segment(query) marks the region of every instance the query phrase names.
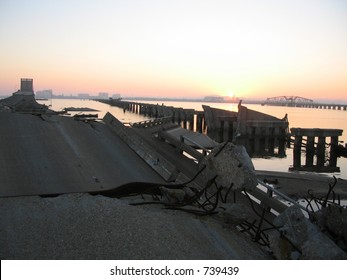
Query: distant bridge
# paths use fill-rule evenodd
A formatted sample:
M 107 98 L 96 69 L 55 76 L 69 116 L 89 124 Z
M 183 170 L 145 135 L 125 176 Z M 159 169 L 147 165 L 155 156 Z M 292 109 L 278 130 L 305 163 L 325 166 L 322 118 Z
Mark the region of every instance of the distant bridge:
M 347 104 L 340 104 L 318 103 L 313 101 L 313 100 L 298 96 L 279 96 L 275 97 L 268 98 L 260 105 L 279 106 L 296 107 L 311 108 L 326 109 L 347 110 Z
M 303 97 L 295 96 L 279 96 L 275 97 L 267 98 L 263 104 L 264 105 L 268 105 L 285 106 L 289 106 L 296 107 L 296 105 L 311 104 L 313 104 L 314 101 L 312 99 L 308 99 Z

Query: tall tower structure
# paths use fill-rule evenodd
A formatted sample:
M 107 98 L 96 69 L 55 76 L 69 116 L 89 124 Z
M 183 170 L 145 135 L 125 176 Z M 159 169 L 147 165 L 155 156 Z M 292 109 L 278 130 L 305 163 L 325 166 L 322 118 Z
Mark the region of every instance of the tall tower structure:
M 30 93 L 34 94 L 33 85 L 33 79 L 23 78 L 21 80 L 21 86 L 20 91 L 23 92 L 32 92 Z
M 33 79 L 23 78 L 21 78 L 21 82 L 20 89 L 16 92 L 12 94 L 14 95 L 34 95 L 33 83 Z

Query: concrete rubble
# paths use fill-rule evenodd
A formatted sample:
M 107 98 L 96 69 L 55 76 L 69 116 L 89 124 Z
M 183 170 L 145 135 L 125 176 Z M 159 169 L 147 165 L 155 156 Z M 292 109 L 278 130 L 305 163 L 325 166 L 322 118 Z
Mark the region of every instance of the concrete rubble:
M 222 221 L 227 224 L 232 226 L 236 226 L 246 221 L 250 222 L 254 220 L 254 213 L 251 212 L 250 209 L 243 204 L 239 203 L 229 203 L 219 206 L 222 207 L 224 211 L 219 211 L 218 214 Z
M 13 95 L 7 98 L 3 99 L 0 100 L 0 112 L 12 112 L 33 113 L 44 113 L 51 112 L 46 105 L 43 105 L 36 102 L 34 95 L 23 95 L 17 94 L 19 95 Z
M 257 180 L 255 171 L 251 160 L 243 146 L 237 146 L 231 143 L 223 143 L 217 147 L 207 156 L 200 162 L 200 166 L 206 166 L 206 168 L 202 174 L 206 182 L 216 176 L 218 176 L 216 180 L 219 185 L 225 188 L 229 188 L 232 184 L 232 190 L 253 189 L 257 184 Z
M 315 212 L 313 218 L 321 230 L 327 232 L 334 237 L 336 243 L 347 252 L 347 209 L 338 206 L 333 204 L 323 208 L 319 211 Z
M 1 133 L 0 138 L 2 159 L 0 169 L 2 179 L 0 203 L 0 255 L 1 259 L 266 259 L 270 256 L 257 244 L 246 238 L 236 230 L 226 229 L 213 219 L 202 219 L 194 215 L 174 210 L 164 210 L 156 205 L 130 206 L 133 197 L 120 199 L 106 196 L 110 190 L 120 188 L 118 194 L 123 193 L 139 192 L 138 200 L 144 201 L 140 194 L 146 188 L 158 190 L 158 186 L 167 184 L 160 174 L 171 176 L 177 169 L 160 155 L 153 155 L 154 149 L 138 136 L 135 140 L 126 142 L 128 130 L 116 129 L 102 122 L 81 122 L 67 117 L 48 115 L 43 111 L 33 113 L 26 105 L 35 104 L 31 96 L 23 108 L 24 114 L 20 114 L 13 98 L 1 102 L 2 108 L 11 109 L 1 113 L 0 124 Z M 188 188 L 172 190 L 163 187 L 162 190 L 170 204 L 179 203 L 187 196 L 194 196 L 195 192 Z M 179 177 L 185 182 L 188 178 L 181 173 Z M 150 160 L 159 158 L 158 164 L 152 164 Z M 168 169 L 161 168 L 166 161 Z M 92 195 L 87 193 L 99 193 L 104 195 Z M 20 95 L 14 98 L 22 100 Z
M 347 259 L 347 254 L 327 236 L 319 229 L 319 227 L 306 218 L 300 209 L 294 206 L 292 206 L 275 218 L 274 225 L 278 228 L 273 230 L 269 233 L 270 246 L 273 251 L 274 255 L 278 259 L 295 259 L 299 258 L 302 259 Z
M 347 259 L 345 246 L 347 238 L 346 208 L 328 207 L 313 215 L 314 223 L 296 206 L 288 207 L 266 193 L 259 193 L 257 176 L 253 164 L 244 147 L 227 142 L 219 145 L 197 163 L 176 149 L 172 144 L 128 127 L 108 113 L 101 122 L 81 122 L 70 118 L 45 114 L 46 108 L 39 106 L 30 98 L 25 101 L 19 95 L 0 102 L 0 143 L 2 158 L 0 162 L 0 173 L 2 180 L 0 190 L 0 259 L 273 259 Z M 264 199 L 254 206 L 246 197 L 247 192 Z M 284 211 L 277 216 L 269 211 L 279 203 Z M 252 235 L 250 229 L 244 234 L 238 229 L 244 224 L 257 233 Z M 260 245 L 258 232 L 269 242 Z M 262 230 L 270 225 L 274 226 L 270 232 Z M 233 199 L 226 199 L 228 194 L 233 194 Z M 19 107 L 24 114 L 18 114 Z
M 159 187 L 159 189 L 165 197 L 166 200 L 170 203 L 183 203 L 185 200 L 187 196 L 186 192 L 182 189 L 172 189 L 165 187 Z

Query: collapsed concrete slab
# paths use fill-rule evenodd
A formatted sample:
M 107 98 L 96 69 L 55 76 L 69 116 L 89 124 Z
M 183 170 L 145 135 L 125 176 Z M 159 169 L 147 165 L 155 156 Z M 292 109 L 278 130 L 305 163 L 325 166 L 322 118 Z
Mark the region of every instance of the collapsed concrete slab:
M 136 182 L 163 183 L 162 178 L 129 148 L 111 129 L 101 122 L 86 122 L 76 121 L 72 118 L 59 116 L 37 116 L 29 114 L 11 113 L 0 113 L 0 176 L 1 180 L 0 191 L 0 196 L 45 195 L 79 192 L 91 192 L 109 190 L 125 184 Z
M 334 238 L 339 245 L 347 251 L 347 209 L 334 204 L 328 204 L 328 206 L 321 209 L 321 210 L 314 213 L 314 218 L 317 224 L 321 229 L 330 233 Z
M 347 254 L 340 248 L 327 236 L 321 232 L 319 228 L 303 215 L 302 211 L 297 207 L 293 206 L 288 208 L 274 220 L 274 224 L 277 228 L 269 233 L 270 246 L 273 251 L 274 255 L 277 259 L 291 259 L 295 258 L 308 259 L 347 259 Z
M 252 222 L 253 219 L 254 221 L 254 213 L 251 212 L 250 209 L 243 204 L 239 203 L 228 203 L 221 206 L 225 209 L 223 211 L 219 211 L 218 215 L 223 221 L 224 222 L 229 225 L 234 226 L 238 225 L 246 221 Z
M 217 147 L 207 156 L 200 162 L 200 166 L 206 166 L 206 167 L 202 174 L 206 181 L 210 180 L 217 175 L 218 175 L 216 179 L 219 185 L 225 188 L 229 188 L 232 186 L 233 190 L 252 189 L 257 185 L 257 179 L 253 164 L 244 147 L 235 145 L 231 143 L 223 143 Z

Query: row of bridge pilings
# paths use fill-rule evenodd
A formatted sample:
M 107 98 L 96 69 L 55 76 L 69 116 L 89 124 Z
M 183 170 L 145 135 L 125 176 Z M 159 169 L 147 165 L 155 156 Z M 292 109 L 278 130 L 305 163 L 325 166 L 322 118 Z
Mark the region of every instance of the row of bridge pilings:
M 108 100 L 98 100 L 98 101 L 114 106 L 121 108 L 124 112 L 127 111 L 145 116 L 149 118 L 155 118 L 171 117 L 173 122 L 178 124 L 184 128 L 202 133 L 202 132 L 206 131 L 206 124 L 204 119 L 204 115 L 203 111 L 199 111 L 192 109 L 186 109 L 178 107 L 168 106 L 161 104 L 153 104 L 137 102 L 118 100 L 114 100 L 110 99 Z
M 341 104 L 332 104 L 314 103 L 306 103 L 302 104 L 298 104 L 294 106 L 296 107 L 309 108 L 324 109 L 337 110 L 341 110 L 346 111 L 347 109 L 347 105 Z
M 334 104 L 314 103 L 297 103 L 279 102 L 265 102 L 261 105 L 275 106 L 292 107 L 308 108 L 321 109 L 339 110 L 342 111 L 347 111 L 347 105 L 345 104 Z

